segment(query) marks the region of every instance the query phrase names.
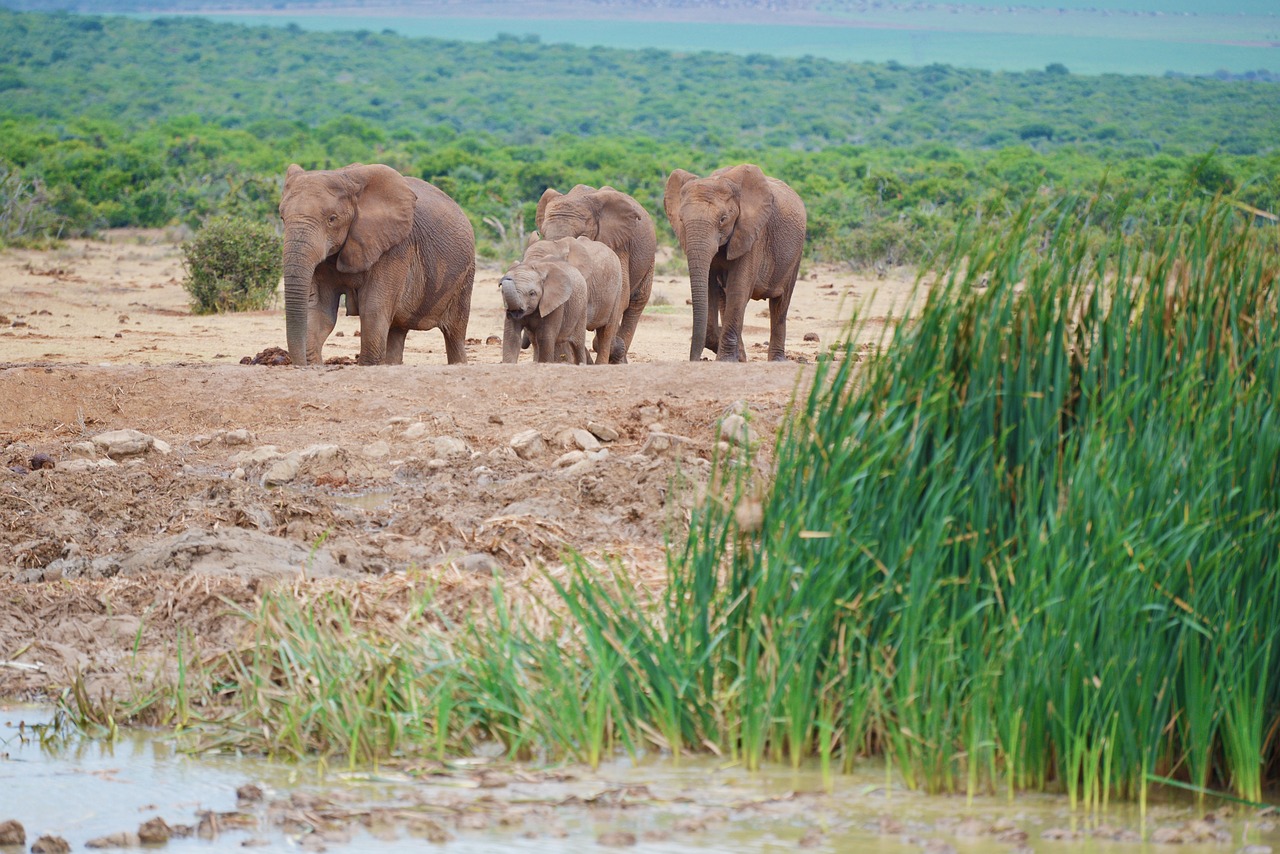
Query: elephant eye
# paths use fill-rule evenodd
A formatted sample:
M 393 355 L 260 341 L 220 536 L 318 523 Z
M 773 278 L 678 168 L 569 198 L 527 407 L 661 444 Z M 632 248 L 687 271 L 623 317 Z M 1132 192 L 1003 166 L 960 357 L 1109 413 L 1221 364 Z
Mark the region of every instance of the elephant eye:
M 331 214 L 328 218 L 328 224 L 333 225 L 337 223 L 338 217 L 336 214 Z

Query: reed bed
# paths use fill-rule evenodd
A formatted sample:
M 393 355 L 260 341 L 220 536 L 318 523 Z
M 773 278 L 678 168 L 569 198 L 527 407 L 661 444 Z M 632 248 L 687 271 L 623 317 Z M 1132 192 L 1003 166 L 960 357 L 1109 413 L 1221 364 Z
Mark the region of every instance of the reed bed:
M 1099 240 L 1087 198 L 1029 206 L 1014 221 L 962 235 L 921 296 L 923 309 L 868 361 L 848 346 L 825 364 L 777 441 L 767 479 L 743 457 L 717 460 L 715 479 L 682 540 L 670 544 L 667 588 L 658 599 L 637 593 L 623 570 L 572 560 L 545 600 L 508 601 L 497 583 L 490 603 L 459 620 L 437 612 L 427 591 L 394 624 L 358 625 L 341 595 L 302 603 L 294 594 L 269 595 L 248 618 L 257 635 L 235 654 L 202 661 L 182 690 L 203 692 L 199 701 L 173 702 L 210 744 L 233 743 L 278 753 L 319 753 L 359 763 L 412 754 L 444 758 L 494 740 L 513 756 L 595 762 L 615 751 L 712 752 L 747 764 L 816 761 L 833 773 L 876 755 L 911 787 L 950 792 L 1061 790 L 1082 809 L 1103 809 L 1110 798 L 1145 799 L 1152 780 L 1167 779 L 1257 802 L 1280 771 L 1280 328 L 1276 305 L 1280 263 L 1275 228 L 1257 228 L 1227 203 L 1190 205 L 1148 245 L 1117 233 Z

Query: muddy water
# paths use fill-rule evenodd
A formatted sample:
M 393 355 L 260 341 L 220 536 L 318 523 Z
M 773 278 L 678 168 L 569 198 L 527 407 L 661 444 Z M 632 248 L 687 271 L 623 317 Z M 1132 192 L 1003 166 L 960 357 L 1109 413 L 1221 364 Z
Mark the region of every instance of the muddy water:
M 828 787 L 816 772 L 779 769 L 753 774 L 727 763 L 708 761 L 633 763 L 619 760 L 594 772 L 583 768 L 533 769 L 486 758 L 354 772 L 225 755 L 186 755 L 168 738 L 142 731 L 125 731 L 115 743 L 71 737 L 42 744 L 37 726 L 52 720 L 48 708 L 0 707 L 0 820 L 17 819 L 26 826 L 28 847 L 41 834 L 61 835 L 78 851 L 91 839 L 132 830 L 155 816 L 189 837 L 171 839 L 169 850 L 231 851 L 251 846 L 264 851 L 409 852 L 433 842 L 455 852 L 571 852 L 622 848 L 667 854 L 686 852 L 862 851 L 877 852 L 1127 852 L 1165 848 L 1149 841 L 1156 832 L 1184 834 L 1180 852 L 1235 852 L 1248 845 L 1280 847 L 1274 817 L 1240 809 L 1204 822 L 1204 809 L 1182 799 L 1154 805 L 1144 826 L 1132 806 L 1114 807 L 1103 817 L 1073 816 L 1061 796 L 1021 795 L 1011 803 L 1003 798 L 929 797 L 905 791 L 881 768 L 834 779 Z M 258 786 L 263 796 L 242 788 Z

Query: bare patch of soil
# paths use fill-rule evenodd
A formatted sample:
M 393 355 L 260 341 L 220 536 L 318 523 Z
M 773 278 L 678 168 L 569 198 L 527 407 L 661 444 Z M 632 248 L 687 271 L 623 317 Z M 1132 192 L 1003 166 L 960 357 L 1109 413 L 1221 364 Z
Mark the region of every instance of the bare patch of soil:
M 691 322 L 686 278 L 661 274 L 634 343 L 631 364 L 621 366 L 501 365 L 499 267 L 481 267 L 475 286 L 466 366 L 447 366 L 439 332 L 411 333 L 402 366 L 363 368 L 341 364 L 303 370 L 240 362 L 284 343 L 283 307 L 237 315 L 197 316 L 189 312 L 178 248 L 158 233 L 125 232 L 50 250 L 0 253 L 0 697 L 54 693 L 80 673 L 105 691 L 120 690 L 140 657 L 167 651 L 181 628 L 215 649 L 237 625 L 228 602 L 251 602 L 262 583 L 336 577 L 368 581 L 425 572 L 480 591 L 496 575 L 513 587 L 537 583 L 541 567 L 557 567 L 567 549 L 632 567 L 638 584 L 662 585 L 665 533 L 679 530 L 699 485 L 705 484 L 721 418 L 744 407 L 764 451 L 819 354 L 835 341 L 855 302 L 869 300 L 867 337 L 877 336 L 912 286 L 909 275 L 867 281 L 835 268 L 813 267 L 803 272 L 789 318 L 788 364 L 766 364 L 768 323 L 765 303 L 749 305 L 746 336 L 752 361 L 737 365 L 685 362 Z M 325 358 L 357 355 L 359 319 L 343 317 L 325 349 Z

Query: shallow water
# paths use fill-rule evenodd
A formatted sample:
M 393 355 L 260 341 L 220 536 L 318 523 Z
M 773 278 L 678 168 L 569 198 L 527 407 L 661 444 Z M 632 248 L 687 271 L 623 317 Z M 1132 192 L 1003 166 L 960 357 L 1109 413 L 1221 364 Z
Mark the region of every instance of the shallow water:
M 1014 799 L 923 796 L 894 785 L 882 768 L 834 779 L 828 789 L 817 771 L 783 768 L 754 773 L 714 760 L 636 764 L 620 760 L 594 771 L 575 767 L 541 771 L 481 758 L 441 766 L 345 773 L 313 764 L 276 763 L 253 757 L 183 754 L 170 739 L 147 731 L 125 731 L 116 743 L 73 737 L 42 745 L 33 724 L 49 723 L 53 715 L 47 707 L 0 707 L 0 820 L 17 819 L 26 826 L 28 847 L 41 834 L 59 834 L 76 850 L 95 837 L 132 830 L 157 815 L 171 825 L 196 825 L 203 810 L 221 813 L 223 831 L 213 839 L 171 839 L 170 850 L 239 850 L 246 842 L 263 851 L 405 852 L 422 850 L 425 841 L 447 839 L 447 850 L 461 852 L 571 852 L 621 846 L 647 852 L 767 852 L 788 850 L 899 852 L 953 848 L 958 852 L 1010 852 L 1018 843 L 1007 834 L 1024 832 L 1031 851 L 1094 852 L 1154 850 L 1154 845 L 1089 838 L 1087 832 L 1101 824 L 1132 830 L 1142 829 L 1135 807 L 1114 807 L 1103 819 L 1073 816 L 1061 796 L 1021 795 Z M 1220 822 L 1230 841 L 1178 847 L 1183 853 L 1235 851 L 1248 844 L 1280 845 L 1274 821 L 1245 809 Z M 1177 826 L 1202 815 L 1189 801 L 1174 801 L 1153 806 L 1146 829 Z M 264 788 L 265 800 L 238 804 L 236 789 L 249 782 Z M 1087 834 L 1074 842 L 1043 839 L 1041 834 L 1049 830 Z

